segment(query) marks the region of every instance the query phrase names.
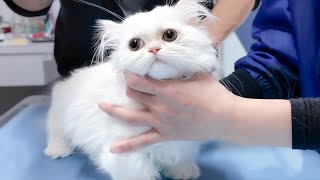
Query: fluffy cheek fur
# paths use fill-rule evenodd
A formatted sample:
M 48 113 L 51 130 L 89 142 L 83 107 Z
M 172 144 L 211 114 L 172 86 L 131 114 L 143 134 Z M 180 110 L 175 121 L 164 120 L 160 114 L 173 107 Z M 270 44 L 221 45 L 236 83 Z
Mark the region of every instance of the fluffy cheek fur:
M 156 55 L 154 55 L 148 51 L 150 44 L 154 44 L 154 42 L 145 42 L 145 47 L 137 51 L 133 51 L 129 50 L 126 43 L 121 44 L 117 50 L 112 54 L 112 59 L 114 59 L 115 67 L 122 72 L 134 73 L 143 76 L 149 76 L 156 79 L 175 79 L 185 77 L 189 77 L 196 73 L 208 73 L 218 68 L 218 64 L 216 56 L 216 52 L 214 48 L 212 48 L 210 39 L 206 32 L 199 28 L 196 28 L 192 26 L 180 25 L 182 27 L 174 27 L 178 32 L 178 38 L 173 42 L 160 41 L 156 43 L 162 48 Z M 163 60 L 160 63 L 155 61 L 156 58 Z

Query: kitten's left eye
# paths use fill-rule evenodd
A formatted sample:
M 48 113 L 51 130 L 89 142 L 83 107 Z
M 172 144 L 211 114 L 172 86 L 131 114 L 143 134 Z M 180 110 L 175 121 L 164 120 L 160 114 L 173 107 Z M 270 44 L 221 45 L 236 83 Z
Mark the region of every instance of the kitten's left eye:
M 166 30 L 163 35 L 163 40 L 168 41 L 166 42 L 171 42 L 175 40 L 176 40 L 177 36 L 177 32 L 175 30 L 169 29 L 170 30 Z
M 137 38 L 132 38 L 134 39 L 130 40 L 129 45 L 130 50 L 135 51 L 137 51 L 141 49 L 144 45 L 143 41 L 141 39 Z

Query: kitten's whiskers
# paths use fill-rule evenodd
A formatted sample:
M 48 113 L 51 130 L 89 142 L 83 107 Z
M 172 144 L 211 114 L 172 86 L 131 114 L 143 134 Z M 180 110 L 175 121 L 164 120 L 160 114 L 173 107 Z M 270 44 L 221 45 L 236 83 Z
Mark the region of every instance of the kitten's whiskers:
M 125 10 L 122 4 L 119 0 L 115 0 L 115 1 L 124 14 L 127 18 L 128 15 Z

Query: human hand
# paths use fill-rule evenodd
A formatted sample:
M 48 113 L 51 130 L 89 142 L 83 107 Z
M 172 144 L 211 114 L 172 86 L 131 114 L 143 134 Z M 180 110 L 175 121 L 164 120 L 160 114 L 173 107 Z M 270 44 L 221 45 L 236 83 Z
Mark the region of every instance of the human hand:
M 153 129 L 141 135 L 128 140 L 125 140 L 114 145 L 111 149 L 111 153 L 119 153 L 129 151 L 163 141 L 178 140 L 204 140 L 216 138 L 221 139 L 225 132 L 229 132 L 230 124 L 230 120 L 229 115 L 232 115 L 234 103 L 238 100 L 236 97 L 217 81 L 207 75 L 203 74 L 196 77 L 190 80 L 176 80 L 160 81 L 138 77 L 133 75 L 128 78 L 127 96 L 135 101 L 143 105 L 148 108 L 144 110 L 134 110 L 105 103 L 100 103 L 100 108 L 113 117 L 134 125 L 145 125 L 153 127 Z

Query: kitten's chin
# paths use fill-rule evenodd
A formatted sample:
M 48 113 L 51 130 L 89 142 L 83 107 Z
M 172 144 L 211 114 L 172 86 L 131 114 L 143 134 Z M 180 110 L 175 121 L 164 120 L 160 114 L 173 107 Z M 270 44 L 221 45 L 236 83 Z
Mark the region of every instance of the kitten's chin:
M 154 79 L 160 80 L 175 79 L 180 79 L 184 77 L 183 73 L 179 72 L 178 70 L 172 67 L 165 63 L 154 63 L 150 68 L 146 75 Z

